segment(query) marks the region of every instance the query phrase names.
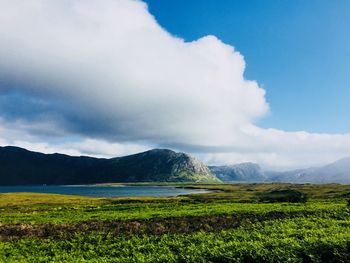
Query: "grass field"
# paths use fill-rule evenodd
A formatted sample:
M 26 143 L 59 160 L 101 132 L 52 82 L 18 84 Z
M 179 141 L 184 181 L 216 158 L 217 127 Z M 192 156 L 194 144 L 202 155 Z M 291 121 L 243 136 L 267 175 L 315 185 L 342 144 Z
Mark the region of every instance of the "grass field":
M 228 184 L 224 185 L 184 185 L 188 187 L 206 188 L 220 191 L 211 193 L 170 198 L 117 198 L 113 199 L 26 193 L 0 194 L 0 262 L 7 262 L 350 262 L 350 209 L 347 205 L 347 201 L 350 197 L 350 186 L 333 184 L 327 185 L 255 184 Z M 263 194 L 280 189 L 294 189 L 308 195 L 308 201 L 304 203 L 273 202 L 262 202 L 259 197 Z

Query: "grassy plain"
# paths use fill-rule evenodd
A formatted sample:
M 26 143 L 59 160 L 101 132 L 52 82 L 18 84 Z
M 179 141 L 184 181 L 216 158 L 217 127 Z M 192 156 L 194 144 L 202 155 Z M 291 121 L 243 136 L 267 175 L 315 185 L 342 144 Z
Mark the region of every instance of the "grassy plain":
M 350 197 L 350 185 L 340 185 L 334 184 L 322 185 L 262 184 L 223 184 L 221 185 L 176 185 L 181 186 L 219 190 L 213 193 L 167 198 L 90 198 L 86 197 L 28 193 L 0 194 L 0 262 L 350 262 L 350 209 L 347 205 L 347 201 Z M 259 196 L 264 193 L 280 189 L 295 189 L 308 195 L 309 199 L 306 203 L 264 203 L 259 201 Z

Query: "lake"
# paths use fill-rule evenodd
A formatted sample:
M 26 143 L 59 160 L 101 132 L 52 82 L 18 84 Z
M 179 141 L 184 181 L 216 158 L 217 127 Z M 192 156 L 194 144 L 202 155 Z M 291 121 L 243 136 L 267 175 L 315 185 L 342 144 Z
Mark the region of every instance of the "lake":
M 58 194 L 75 195 L 95 197 L 129 197 L 152 196 L 160 197 L 175 196 L 200 193 L 206 193 L 211 191 L 203 189 L 194 189 L 178 188 L 170 186 L 107 186 L 85 185 L 80 185 L 78 186 L 0 186 L 0 193 L 26 192 L 41 193 L 51 193 Z

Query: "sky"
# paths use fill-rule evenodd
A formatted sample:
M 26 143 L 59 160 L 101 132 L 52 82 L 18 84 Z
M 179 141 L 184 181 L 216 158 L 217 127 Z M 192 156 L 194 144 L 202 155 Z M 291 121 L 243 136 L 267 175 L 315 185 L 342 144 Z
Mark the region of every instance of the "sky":
M 266 89 L 266 98 L 270 105 L 270 114 L 258 122 L 261 127 L 272 127 L 291 131 L 304 130 L 311 132 L 342 133 L 350 131 L 350 122 L 346 121 L 350 113 L 348 102 L 350 98 L 350 2 L 346 0 L 329 1 L 325 0 L 312 0 L 308 1 L 300 0 L 263 0 L 233 1 L 229 0 L 213 1 L 194 0 L 188 1 L 184 0 L 172 1 L 147 0 L 150 11 L 156 18 L 160 25 L 173 34 L 190 41 L 197 39 L 205 35 L 213 34 L 226 43 L 234 46 L 245 58 L 247 65 L 245 73 L 246 78 L 256 80 Z
M 321 165 L 350 155 L 350 125 L 348 121 L 350 92 L 348 85 L 350 78 L 350 37 L 348 26 L 350 22 L 350 3 L 346 1 L 300 1 L 277 1 L 181 0 L 175 1 L 99 0 L 51 0 L 0 0 L 0 145 L 13 145 L 48 153 L 57 152 L 75 155 L 89 155 L 101 157 L 121 156 L 158 147 L 191 153 L 208 164 L 231 164 L 250 161 L 258 163 L 266 169 L 282 170 Z

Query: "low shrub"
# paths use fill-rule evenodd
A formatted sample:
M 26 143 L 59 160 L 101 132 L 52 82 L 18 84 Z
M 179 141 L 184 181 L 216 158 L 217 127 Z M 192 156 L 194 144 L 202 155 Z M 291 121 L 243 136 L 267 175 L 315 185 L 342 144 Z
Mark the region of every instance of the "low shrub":
M 262 202 L 267 202 L 271 203 L 278 202 L 302 203 L 305 203 L 308 199 L 307 195 L 297 190 L 289 189 L 285 189 L 283 190 L 275 190 L 263 193 L 259 195 L 259 200 Z

